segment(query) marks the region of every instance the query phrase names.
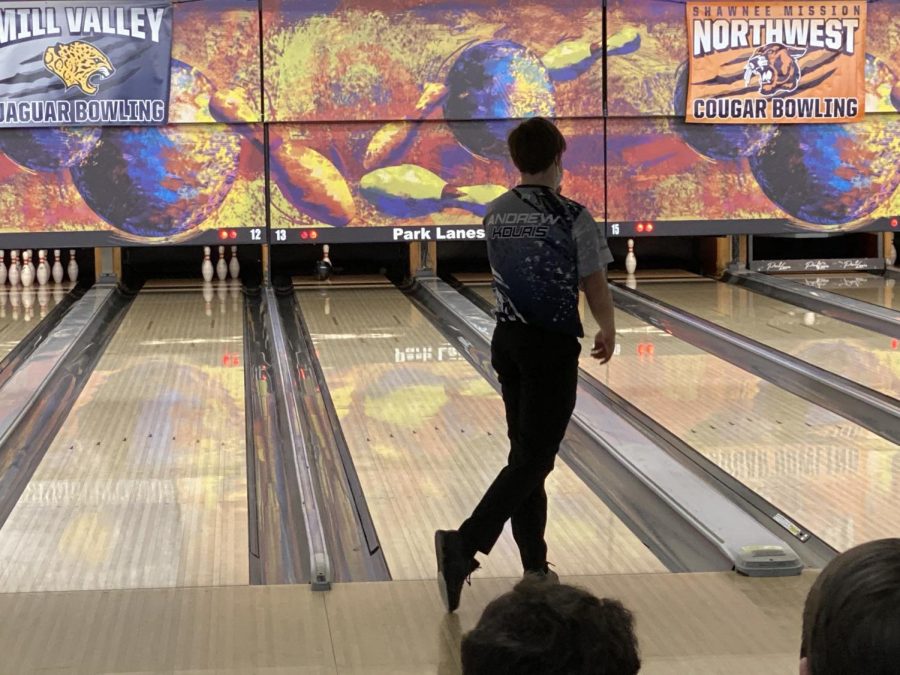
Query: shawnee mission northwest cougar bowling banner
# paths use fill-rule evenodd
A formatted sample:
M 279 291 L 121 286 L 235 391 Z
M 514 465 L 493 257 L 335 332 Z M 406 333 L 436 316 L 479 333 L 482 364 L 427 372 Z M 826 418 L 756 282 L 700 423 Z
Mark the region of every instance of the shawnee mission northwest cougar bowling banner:
M 134 125 L 162 125 L 167 122 L 172 30 L 172 9 L 169 0 L 152 0 L 145 2 L 0 2 L 0 127 L 32 127 Z
M 826 1 L 814 2 L 752 2 L 688 1 L 687 6 L 690 69 L 686 120 L 695 123 L 826 123 L 860 121 L 865 113 L 866 23 L 866 1 Z

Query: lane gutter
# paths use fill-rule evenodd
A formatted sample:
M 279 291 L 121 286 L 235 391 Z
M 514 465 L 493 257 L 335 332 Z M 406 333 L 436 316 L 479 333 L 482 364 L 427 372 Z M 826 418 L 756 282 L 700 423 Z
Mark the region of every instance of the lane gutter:
M 52 309 L 46 315 L 0 362 L 0 387 L 1 389 L 14 373 L 50 334 L 68 311 L 85 294 L 85 289 L 80 286 L 76 286 L 67 293 L 59 303 Z
M 5 383 L 0 392 L 0 507 L 0 527 L 2 527 L 68 415 L 134 299 L 127 296 L 112 284 L 98 283 L 70 308 L 63 318 L 46 336 L 26 360 Z
M 315 482 L 313 463 L 299 415 L 299 403 L 297 399 L 298 385 L 290 364 L 287 341 L 278 308 L 278 302 L 273 287 L 267 286 L 264 291 L 264 299 L 266 306 L 266 326 L 273 348 L 272 372 L 277 401 L 279 405 L 279 419 L 282 426 L 282 437 L 286 440 L 293 463 L 294 477 L 299 487 L 309 559 L 310 581 L 313 590 L 329 590 L 333 579 L 331 558 L 326 541 L 321 510 Z
M 320 363 L 316 355 L 316 349 L 295 292 L 279 297 L 280 312 L 290 350 L 289 356 L 293 370 L 297 375 L 299 411 L 312 457 L 321 493 L 327 497 L 327 507 L 323 511 L 325 531 L 333 555 L 332 564 L 335 581 L 388 581 L 391 577 L 370 511 Z
M 244 295 L 244 360 L 248 493 L 250 575 L 252 585 L 309 583 L 311 576 L 301 495 L 294 467 L 290 439 L 283 436 L 284 423 L 280 418 L 278 395 L 276 391 L 272 354 L 273 347 L 267 329 L 267 306 L 259 290 Z

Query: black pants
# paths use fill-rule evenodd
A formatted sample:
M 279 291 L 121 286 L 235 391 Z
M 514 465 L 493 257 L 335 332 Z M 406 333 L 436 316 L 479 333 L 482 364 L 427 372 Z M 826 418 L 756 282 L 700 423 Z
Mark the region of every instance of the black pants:
M 525 571 L 540 569 L 546 564 L 547 547 L 544 538 L 547 515 L 547 498 L 544 486 L 547 475 L 552 471 L 557 453 L 575 405 L 580 344 L 575 337 L 552 333 L 517 323 L 499 323 L 495 329 L 492 345 L 492 362 L 501 384 L 511 447 L 507 465 L 499 473 L 470 517 L 459 529 L 467 549 L 488 554 L 499 537 L 507 520 L 512 519 L 512 529 Z

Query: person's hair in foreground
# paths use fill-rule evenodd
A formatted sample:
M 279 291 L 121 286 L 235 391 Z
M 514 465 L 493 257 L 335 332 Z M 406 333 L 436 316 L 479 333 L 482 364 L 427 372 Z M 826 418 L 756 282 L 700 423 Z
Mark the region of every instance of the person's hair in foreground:
M 616 600 L 600 599 L 585 591 L 569 586 L 525 580 L 509 592 L 491 602 L 484 611 L 476 627 L 463 638 L 461 654 L 463 675 L 633 675 L 639 671 L 640 664 L 632 614 Z
M 802 675 L 895 675 L 900 672 L 900 539 L 894 538 L 869 542 L 848 550 L 831 561 L 822 572 L 810 591 L 804 608 L 800 671 Z
M 527 120 L 518 125 L 510 134 L 508 138 L 508 145 L 511 157 L 516 167 L 521 173 L 532 175 L 539 174 L 547 170 L 556 162 L 560 161 L 562 155 L 566 149 L 566 142 L 562 134 L 553 123 L 544 118 L 536 117 Z

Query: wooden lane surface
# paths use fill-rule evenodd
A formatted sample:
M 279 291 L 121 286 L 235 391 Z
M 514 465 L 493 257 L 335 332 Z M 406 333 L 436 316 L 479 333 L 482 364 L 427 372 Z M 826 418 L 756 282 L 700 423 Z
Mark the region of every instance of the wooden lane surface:
M 508 450 L 502 400 L 491 387 L 397 289 L 392 289 L 300 291 L 298 297 L 315 344 L 393 579 L 427 579 L 435 576 L 433 530 L 456 527 L 467 517 L 505 461 Z M 550 558 L 564 574 L 665 571 L 662 565 L 562 461 L 548 480 L 549 508 L 548 542 Z M 522 574 L 518 553 L 508 529 L 477 575 L 510 577 Z
M 445 614 L 433 581 L 338 584 L 329 593 L 314 593 L 306 586 L 263 586 L 58 593 L 0 594 L 0 645 L 5 673 L 185 673 L 216 672 L 224 675 L 269 674 L 460 674 L 459 647 L 461 636 L 473 627 L 487 603 L 513 586 L 512 579 L 477 579 L 464 591 L 460 610 L 454 615 Z M 619 598 L 635 614 L 644 674 L 665 675 L 791 673 L 797 670 L 802 604 L 815 575 L 775 579 L 748 579 L 732 573 L 621 575 L 563 578 L 600 596 Z
M 900 350 L 891 338 L 733 285 L 709 280 L 691 283 L 639 282 L 637 290 L 714 323 L 892 397 L 900 399 Z
M 76 590 L 236 584 L 249 583 L 241 299 L 239 295 L 215 297 L 209 307 L 199 290 L 181 293 L 142 293 L 134 302 L 0 534 L 0 591 Z

